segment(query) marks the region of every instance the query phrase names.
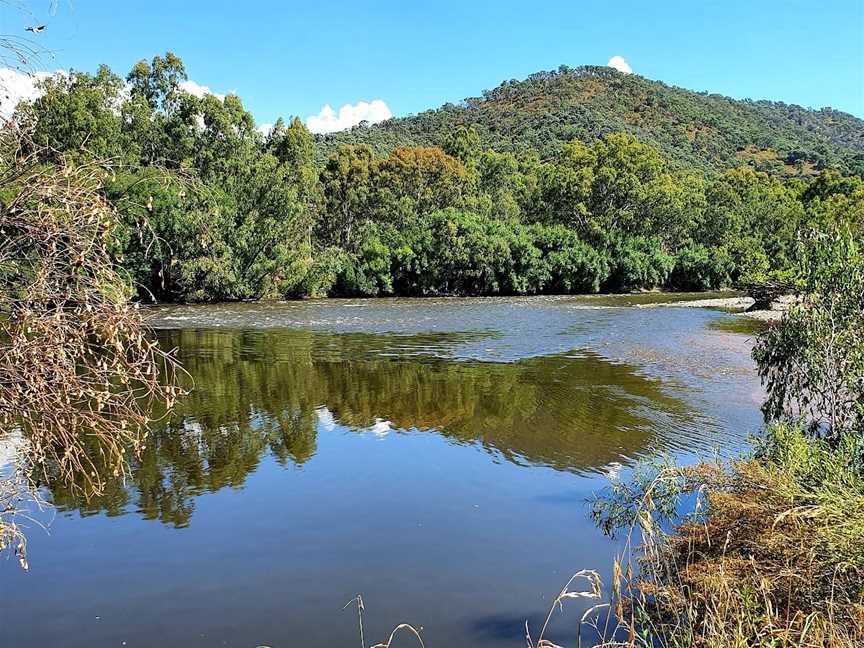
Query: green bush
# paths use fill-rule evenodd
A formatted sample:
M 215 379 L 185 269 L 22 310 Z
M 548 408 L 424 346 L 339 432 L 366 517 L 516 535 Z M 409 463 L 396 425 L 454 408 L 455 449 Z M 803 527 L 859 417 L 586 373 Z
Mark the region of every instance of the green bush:
M 612 271 L 603 288 L 614 291 L 648 289 L 654 289 L 665 285 L 675 265 L 675 259 L 663 250 L 661 241 L 655 237 L 638 236 L 614 240 L 609 250 L 612 261 Z
M 734 271 L 734 262 L 726 249 L 722 247 L 709 249 L 703 245 L 692 243 L 679 250 L 675 257 L 675 264 L 669 279 L 669 286 L 676 290 L 698 291 L 715 289 L 730 285 L 731 281 L 731 276 Z
M 610 275 L 610 263 L 607 257 L 580 239 L 574 231 L 562 225 L 535 226 L 534 231 L 535 244 L 541 251 L 546 275 L 548 279 L 543 288 L 543 292 L 558 294 L 596 293 Z
M 392 253 L 390 249 L 376 234 L 364 238 L 358 250 L 354 255 L 346 255 L 335 288 L 338 294 L 345 296 L 357 296 L 370 297 L 382 295 L 388 295 L 393 293 L 393 281 L 391 273 L 391 261 Z
M 785 313 L 781 321 L 759 336 L 753 355 L 768 395 L 763 410 L 766 420 L 804 421 L 812 434 L 837 441 L 846 433 L 864 434 L 864 258 L 859 243 L 847 232 L 813 232 L 799 246 L 797 280 L 802 296 L 801 301 Z

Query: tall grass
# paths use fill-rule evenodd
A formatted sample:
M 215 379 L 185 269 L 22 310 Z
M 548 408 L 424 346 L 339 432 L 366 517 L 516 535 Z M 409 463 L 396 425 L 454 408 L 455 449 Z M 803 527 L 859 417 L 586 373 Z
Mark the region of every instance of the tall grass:
M 860 443 L 850 437 L 836 447 L 810 437 L 797 426 L 777 425 L 770 427 L 753 458 L 724 465 L 717 463 L 688 467 L 658 466 L 650 479 L 614 486 L 594 503 L 595 516 L 608 531 L 623 530 L 627 535 L 626 552 L 615 563 L 612 599 L 617 614 L 615 639 L 624 628 L 628 645 L 708 648 L 864 646 L 864 484 L 860 465 Z M 690 500 L 690 511 L 682 510 L 683 502 Z

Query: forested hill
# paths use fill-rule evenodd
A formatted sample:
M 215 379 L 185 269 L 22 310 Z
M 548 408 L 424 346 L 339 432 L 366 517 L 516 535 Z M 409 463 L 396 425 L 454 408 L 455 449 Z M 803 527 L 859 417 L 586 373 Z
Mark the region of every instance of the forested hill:
M 387 153 L 397 146 L 440 145 L 445 135 L 459 125 L 474 126 L 484 146 L 501 151 L 535 150 L 543 160 L 556 155 L 565 141 L 580 140 L 588 144 L 605 134 L 624 131 L 653 146 L 678 167 L 721 170 L 743 163 L 751 163 L 761 170 L 791 175 L 808 174 L 827 165 L 861 173 L 864 169 L 864 120 L 833 109 L 812 110 L 779 102 L 741 100 L 674 87 L 633 74 L 623 74 L 611 68 L 590 66 L 575 68 L 562 67 L 557 71 L 535 73 L 523 81 L 510 80 L 478 97 L 414 115 L 319 137 L 322 159 L 342 144 L 368 144 L 379 153 Z

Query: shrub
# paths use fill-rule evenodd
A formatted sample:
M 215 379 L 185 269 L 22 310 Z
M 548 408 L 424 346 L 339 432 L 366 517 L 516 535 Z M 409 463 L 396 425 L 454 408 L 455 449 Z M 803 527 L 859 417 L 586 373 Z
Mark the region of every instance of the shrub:
M 675 257 L 675 264 L 669 279 L 669 284 L 673 289 L 698 291 L 714 289 L 729 285 L 734 268 L 734 263 L 725 248 L 718 248 L 710 249 L 702 245 L 692 243 L 678 251 Z
M 544 226 L 537 225 L 534 231 L 535 244 L 541 250 L 549 278 L 544 292 L 563 294 L 578 293 L 596 293 L 609 276 L 610 268 L 608 259 L 602 254 L 586 243 L 580 240 L 575 231 L 562 225 Z
M 660 238 L 639 236 L 614 240 L 610 248 L 613 265 L 613 269 L 605 287 L 613 291 L 647 289 L 657 288 L 665 284 L 675 264 L 674 258 L 663 250 Z
M 373 234 L 364 239 L 356 253 L 352 255 L 346 255 L 336 285 L 337 292 L 342 295 L 370 297 L 374 296 L 392 294 L 393 290 L 393 282 L 391 274 L 391 250 L 378 236 Z
M 99 162 L 39 166 L 13 155 L 3 158 L 3 192 L 7 199 L 0 207 L 0 375 L 0 437 L 22 440 L 16 458 L 26 479 L 46 483 L 62 483 L 88 496 L 100 493 L 105 486 L 101 469 L 106 468 L 116 476 L 127 474 L 127 456 L 142 451 L 154 406 L 170 409 L 182 391 L 175 381 L 176 361 L 147 333 L 138 310 L 128 303 L 132 288 L 111 263 L 110 242 L 118 216 L 99 191 L 108 172 Z M 0 484 L 0 550 L 14 542 L 21 564 L 26 568 L 23 540 L 5 520 L 15 515 L 19 503 L 6 476 Z M 15 139 L 14 130 L 7 129 L 5 137 Z
M 731 648 L 787 646 L 859 646 L 864 639 L 864 581 L 859 577 L 864 565 L 864 484 L 854 444 L 843 446 L 842 452 L 823 441 L 815 442 L 799 427 L 782 424 L 769 427 L 754 459 L 683 467 L 662 463 L 640 469 L 641 477 L 625 484 L 618 483 L 594 502 L 595 519 L 607 530 L 626 529 L 631 552 L 615 562 L 612 605 L 617 614 L 617 634 L 636 638 L 636 646 Z
M 797 281 L 802 293 L 801 302 L 790 308 L 779 324 L 771 327 L 759 337 L 753 353 L 768 396 L 763 408 L 765 419 L 794 421 L 802 417 L 812 434 L 838 441 L 845 433 L 864 433 L 864 259 L 859 244 L 848 232 L 812 233 L 800 246 Z

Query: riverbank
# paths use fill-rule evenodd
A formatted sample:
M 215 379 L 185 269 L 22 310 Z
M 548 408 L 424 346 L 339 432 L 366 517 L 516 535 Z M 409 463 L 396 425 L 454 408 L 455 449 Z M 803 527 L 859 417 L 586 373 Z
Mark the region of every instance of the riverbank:
M 650 304 L 636 305 L 641 308 L 664 307 L 709 308 L 733 311 L 752 319 L 768 322 L 778 321 L 795 301 L 795 296 L 785 296 L 773 302 L 769 309 L 759 310 L 748 310 L 755 304 L 755 300 L 747 296 L 698 299 L 690 301 L 673 301 Z
M 753 442 L 753 449 L 732 462 L 717 460 L 692 466 L 661 460 L 649 464 L 628 483 L 613 483 L 607 494 L 595 500 L 594 517 L 605 531 L 626 533 L 625 554 L 615 563 L 612 604 L 631 645 L 701 648 L 789 647 L 859 647 L 864 645 L 864 385 L 864 261 L 858 243 L 847 233 L 816 233 L 803 249 L 796 280 L 801 296 L 780 299 L 781 308 L 796 305 L 780 323 L 758 334 L 752 355 L 767 396 L 761 408 L 768 426 Z M 645 636 L 642 644 L 632 643 L 634 636 Z
M 630 631 L 648 628 L 654 645 L 700 648 L 742 648 L 754 646 L 825 647 L 853 648 L 864 642 L 864 587 L 860 576 L 864 563 L 864 492 L 860 465 L 852 438 L 836 447 L 822 440 L 814 440 L 796 425 L 771 425 L 755 449 L 755 459 L 744 458 L 727 464 L 719 461 L 691 466 L 647 465 L 641 479 L 627 484 L 617 483 L 594 503 L 594 518 L 611 533 L 617 528 L 628 534 L 630 550 L 617 560 L 611 587 L 618 626 L 602 646 L 611 646 Z M 683 502 L 690 502 L 688 514 L 682 513 Z

